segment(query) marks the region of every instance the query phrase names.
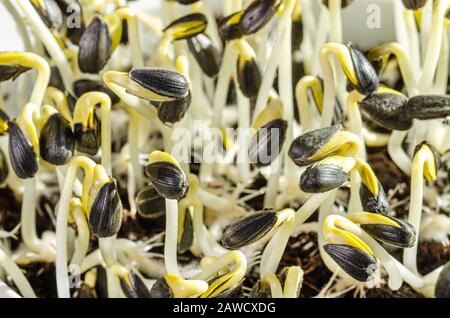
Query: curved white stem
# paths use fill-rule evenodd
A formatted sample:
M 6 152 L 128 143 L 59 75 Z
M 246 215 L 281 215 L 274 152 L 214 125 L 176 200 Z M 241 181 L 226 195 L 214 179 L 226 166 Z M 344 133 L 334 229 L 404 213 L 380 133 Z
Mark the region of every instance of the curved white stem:
M 177 275 L 181 277 L 180 271 L 178 267 L 177 254 L 177 245 L 178 217 L 178 202 L 175 200 L 166 199 L 166 223 L 165 234 L 164 253 L 164 257 L 166 270 L 168 274 L 173 274 Z
M 75 247 L 74 252 L 70 264 L 72 266 L 80 266 L 88 251 L 90 235 L 89 228 L 85 213 L 80 206 L 76 206 L 72 211 L 72 215 L 75 221 L 77 227 L 78 233 L 75 243 Z
M 27 279 L 21 270 L 13 260 L 0 248 L 0 265 L 6 272 L 11 278 L 23 297 L 28 298 L 36 298 L 36 295 Z
M 408 155 L 404 151 L 402 145 L 404 140 L 409 132 L 407 131 L 398 131 L 394 130 L 391 135 L 388 145 L 388 151 L 389 155 L 394 162 L 401 170 L 405 175 L 409 176 L 411 172 L 411 160 Z

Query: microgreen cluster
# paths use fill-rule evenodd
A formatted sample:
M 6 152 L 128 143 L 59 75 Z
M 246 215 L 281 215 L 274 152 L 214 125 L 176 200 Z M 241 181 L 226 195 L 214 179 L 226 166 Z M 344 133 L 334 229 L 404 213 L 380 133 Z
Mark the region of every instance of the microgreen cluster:
M 450 97 L 447 93 L 449 50 L 447 35 L 449 0 L 393 1 L 397 40 L 364 49 L 343 41 L 341 11 L 352 7 L 356 1 L 332 0 L 230 0 L 217 3 L 211 0 L 164 0 L 149 12 L 138 10 L 130 0 L 2 0 L 2 4 L 14 18 L 26 52 L 0 52 L 0 164 L 1 202 L 18 201 L 22 209 L 10 212 L 0 207 L 0 282 L 9 286 L 9 296 L 36 297 L 41 290 L 56 284 L 58 297 L 200 298 L 229 297 L 299 298 L 305 277 L 301 258 L 291 257 L 301 233 L 311 232 L 318 238 L 309 242 L 320 256 L 318 262 L 334 273 L 329 283 L 321 287 L 316 296 L 336 297 L 348 293 L 363 297 L 371 288 L 398 290 L 407 283 L 419 296 L 450 298 L 450 264 L 445 261 L 424 276 L 418 268 L 419 243 L 432 241 L 440 246 L 448 245 L 450 232 L 450 155 Z M 32 264 L 51 264 L 56 281 L 33 287 L 22 269 Z M 410 196 L 401 204 L 395 189 L 386 190 L 386 178 L 396 170 L 405 181 Z M 370 163 L 372 154 L 382 154 L 390 164 L 376 167 Z M 6 228 L 12 213 L 20 214 L 18 228 Z M 403 204 L 407 215 L 397 215 L 394 205 Z M 6 82 L 14 88 L 7 93 L 3 88 Z M 319 5 L 319 17 L 313 7 Z

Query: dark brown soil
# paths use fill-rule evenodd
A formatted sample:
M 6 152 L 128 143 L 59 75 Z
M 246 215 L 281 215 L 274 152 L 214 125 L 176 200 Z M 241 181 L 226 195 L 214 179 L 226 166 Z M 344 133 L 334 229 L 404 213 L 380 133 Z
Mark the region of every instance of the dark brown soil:
M 401 288 L 397 291 L 393 291 L 386 286 L 388 285 L 383 285 L 382 287 L 378 288 L 368 289 L 366 292 L 366 297 L 369 298 L 423 298 L 421 295 L 416 292 L 407 284 L 403 284 Z
M 432 241 L 427 242 L 420 242 L 418 248 L 418 255 L 417 259 L 419 272 L 424 276 L 440 266 L 445 264 L 450 261 L 450 246 L 446 246 L 440 243 Z
M 35 262 L 25 265 L 21 265 L 21 267 L 24 271 L 26 276 L 35 292 L 38 298 L 57 298 L 56 278 L 55 267 L 53 263 Z
M 301 233 L 298 237 L 292 238 L 288 241 L 288 245 L 280 263 L 279 270 L 287 266 L 300 266 L 304 272 L 304 280 L 300 295 L 301 298 L 307 298 L 316 296 L 327 283 L 332 275 L 321 259 L 317 239 L 317 234 L 313 233 Z

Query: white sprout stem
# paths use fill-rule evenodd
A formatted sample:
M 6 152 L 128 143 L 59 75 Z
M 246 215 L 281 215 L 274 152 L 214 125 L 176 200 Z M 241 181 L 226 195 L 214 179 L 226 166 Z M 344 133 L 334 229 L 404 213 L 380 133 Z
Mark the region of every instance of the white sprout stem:
M 383 147 L 387 146 L 388 142 L 389 142 L 390 136 L 389 134 L 386 134 L 369 131 L 368 129 L 364 128 L 363 129 L 364 140 L 367 147 Z
M 279 181 L 281 176 L 282 170 L 283 157 L 285 156 L 281 153 L 277 159 L 271 164 L 270 169 L 270 173 L 269 178 L 267 181 L 267 186 L 266 193 L 264 199 L 264 208 L 275 208 L 276 204 L 276 198 L 278 193 L 279 187 Z
M 107 287 L 108 297 L 111 298 L 121 298 L 122 294 L 121 292 L 121 288 L 119 278 L 118 276 L 113 269 L 109 268 L 106 268 L 107 282 Z
M 233 74 L 235 66 L 235 58 L 236 54 L 232 43 L 227 43 L 224 50 L 222 64 L 218 76 L 217 84 L 213 102 L 213 113 L 211 123 L 211 128 L 220 128 L 223 110 L 226 104 L 231 75 Z M 203 183 L 212 177 L 214 166 L 214 162 L 203 162 L 200 168 L 200 179 Z M 212 140 L 211 146 L 215 151 L 217 144 L 217 140 Z
M 139 163 L 139 119 L 140 115 L 133 109 L 129 109 L 128 112 L 130 119 L 129 123 L 128 132 L 129 140 L 132 140 L 129 144 L 129 150 L 131 166 L 133 171 L 133 175 L 134 177 L 132 181 L 134 183 L 134 187 L 141 187 L 144 183 L 144 178 L 141 166 Z M 134 191 L 133 196 L 134 198 Z
M 314 51 L 315 47 L 314 46 L 313 39 L 316 35 L 317 27 L 314 17 L 315 17 L 314 12 L 312 9 L 312 4 L 311 0 L 301 0 L 300 5 L 303 13 L 302 16 L 303 38 L 303 43 L 300 44 L 300 48 L 293 48 L 298 49 L 304 54 L 304 61 L 305 69 L 307 74 L 312 74 L 313 70 Z
M 321 120 L 320 125 L 321 128 L 327 127 L 331 125 L 334 112 L 335 101 L 336 93 L 334 77 L 333 70 L 331 63 L 329 59 L 329 54 L 325 53 L 326 54 L 319 53 L 319 57 L 320 63 L 322 69 L 324 81 L 324 103 L 323 107 Z
M 70 289 L 67 264 L 67 233 L 68 213 L 70 200 L 72 196 L 74 182 L 78 168 L 80 165 L 88 166 L 92 168 L 95 166 L 95 162 L 85 157 L 75 157 L 72 161 L 68 168 L 65 181 L 63 186 L 57 211 L 56 230 L 56 268 L 57 288 L 58 296 L 61 298 L 70 298 Z M 78 163 L 79 165 L 72 163 Z
M 230 202 L 226 199 L 218 196 L 214 194 L 203 189 L 199 188 L 198 191 L 198 197 L 205 206 L 211 209 L 217 210 L 220 211 L 228 211 L 230 210 L 232 206 Z
M 77 227 L 78 233 L 77 238 L 75 242 L 75 249 L 70 264 L 72 266 L 80 266 L 88 251 L 89 245 L 90 235 L 89 228 L 85 213 L 80 206 L 76 206 L 72 211 L 72 215 L 75 221 Z
M 165 232 L 164 253 L 164 257 L 166 270 L 168 274 L 173 274 L 177 275 L 181 277 L 180 271 L 178 267 L 177 254 L 177 245 L 178 217 L 178 202 L 175 200 L 165 199 L 166 205 L 166 225 Z
M 405 21 L 403 13 L 405 8 L 404 7 L 401 1 L 393 1 L 394 11 L 394 18 L 396 34 L 396 39 L 398 43 L 404 47 L 408 52 L 409 50 L 409 43 L 408 38 Z
M 211 7 L 210 0 L 205 0 L 201 2 L 208 21 L 207 32 L 210 36 L 213 41 L 213 42 L 220 50 L 222 47 L 222 42 L 219 35 L 217 23 L 215 18 L 213 8 Z
M 411 170 L 411 160 L 409 156 L 403 151 L 402 144 L 408 133 L 408 131 L 400 131 L 394 130 L 391 135 L 388 145 L 388 151 L 389 155 L 394 162 L 400 169 L 405 175 L 410 176 Z
M 72 92 L 72 71 L 66 57 L 64 53 L 53 36 L 29 1 L 25 0 L 15 0 L 18 4 L 27 18 L 27 22 L 31 25 L 33 31 L 40 40 L 45 46 L 59 70 L 65 87 L 67 91 Z
M 35 177 L 33 177 L 24 181 L 24 193 L 22 202 L 21 213 L 21 232 L 23 241 L 26 246 L 32 251 L 37 253 L 46 260 L 53 260 L 55 252 L 50 246 L 38 238 L 36 231 L 36 181 Z
M 420 28 L 421 46 L 421 50 L 422 60 L 425 58 L 426 54 L 427 46 L 430 36 L 430 31 L 432 23 L 433 1 L 429 0 L 427 0 L 424 6 L 421 11 L 421 24 Z M 422 62 L 424 61 L 419 61 Z
M 303 132 L 311 131 L 314 127 L 313 111 L 312 113 L 313 106 L 310 102 L 308 95 L 307 82 L 316 79 L 312 76 L 305 76 L 297 83 L 295 91 L 298 110 L 300 118 L 300 122 Z
M 286 0 L 284 9 L 276 30 L 276 37 L 270 57 L 266 65 L 267 65 L 263 75 L 262 82 L 258 94 L 256 101 L 256 104 L 252 120 L 253 123 L 257 117 L 263 110 L 266 105 L 275 77 L 276 71 L 281 61 L 281 54 L 282 50 L 278 49 L 283 47 L 284 40 L 288 35 L 286 31 L 288 26 L 291 22 L 291 18 L 292 12 L 296 1 L 290 0 Z
M 304 223 L 332 193 L 332 191 L 324 193 L 315 194 L 310 197 L 296 213 L 295 221 L 290 226 L 286 225 L 279 229 L 272 239 L 268 243 L 263 253 L 261 260 L 260 269 L 261 277 L 264 277 L 268 273 L 275 273 L 277 269 L 290 237 L 296 229 Z
M 194 199 L 193 204 L 194 219 L 193 220 L 194 231 L 197 241 L 202 252 L 206 256 L 214 256 L 219 257 L 223 255 L 229 251 L 224 248 L 219 244 L 218 244 L 204 224 L 204 213 L 203 206 L 199 200 Z
M 420 42 L 415 20 L 414 11 L 412 10 L 404 9 L 404 18 L 406 25 L 409 44 L 409 53 L 411 57 L 412 65 L 415 74 L 420 74 L 421 59 L 420 56 Z
M 218 259 L 216 261 L 205 268 L 199 273 L 195 275 L 192 279 L 197 280 L 202 280 L 207 281 L 209 280 L 223 270 L 233 264 L 237 267 L 246 268 L 247 266 L 247 260 L 244 254 L 238 250 L 234 250 L 229 252 Z
M 361 178 L 357 169 L 352 169 L 350 173 L 350 181 L 351 185 L 350 192 L 350 197 L 348 209 L 348 213 L 354 213 L 352 212 L 362 211 L 361 199 L 360 198 L 359 190 L 361 186 Z
M 429 88 L 431 88 L 435 74 L 441 48 L 442 42 L 442 38 L 445 15 L 447 10 L 450 6 L 450 0 L 437 0 L 434 4 L 433 9 L 432 24 L 430 32 L 430 35 L 427 47 L 427 51 L 423 65 L 423 70 L 421 78 L 419 83 L 420 93 L 426 93 Z
M 36 295 L 31 286 L 29 282 L 25 276 L 22 271 L 12 259 L 4 252 L 2 248 L 0 248 L 0 265 L 12 279 L 14 283 L 23 297 L 28 298 L 36 298 Z
M 365 142 L 363 132 L 363 125 L 361 113 L 359 107 L 359 103 L 363 97 L 356 91 L 352 91 L 349 95 L 347 99 L 347 112 L 349 120 L 349 131 L 353 133 L 359 137 L 361 146 L 361 150 L 359 156 L 362 160 L 366 160 L 366 155 Z
M 275 274 L 271 273 L 268 274 L 268 275 L 263 278 L 263 280 L 269 284 L 270 289 L 271 293 L 271 297 L 276 299 L 283 298 L 283 290 L 280 282 L 278 278 Z
M 329 11 L 324 5 L 320 5 L 320 13 L 317 33 L 314 34 L 315 39 L 314 52 L 314 56 L 318 56 L 322 47 L 326 42 L 329 29 L 329 25 L 330 21 L 329 16 Z M 319 74 L 321 70 L 319 60 L 314 58 L 313 63 L 312 74 L 315 75 Z
M 4 6 L 9 12 L 15 21 L 16 25 L 17 28 L 21 36 L 26 51 L 32 51 L 33 47 L 30 39 L 29 34 L 23 22 L 23 18 L 22 17 L 19 13 L 14 5 L 8 0 L 3 0 L 2 2 Z
M 342 23 L 341 10 L 342 0 L 329 0 L 328 3 L 330 15 L 329 17 L 330 19 L 330 42 L 341 43 L 343 42 L 342 27 Z
M 416 155 L 413 161 L 411 171 L 411 184 L 410 207 L 408 217 L 408 222 L 413 226 L 416 231 L 416 240 L 413 247 L 404 250 L 403 261 L 404 265 L 413 272 L 418 273 L 417 266 L 417 253 L 420 229 L 421 218 L 423 205 L 424 171 L 424 162 L 425 158 L 424 156 Z
M 250 169 L 248 153 L 248 137 L 247 133 L 250 123 L 250 105 L 249 101 L 243 94 L 240 89 L 236 90 L 237 97 L 238 113 L 239 113 L 238 124 L 238 139 L 239 147 L 237 161 L 237 165 L 241 180 L 247 180 L 250 176 Z M 237 81 L 235 81 L 235 86 L 238 87 Z
M 449 54 L 448 33 L 443 31 L 442 45 L 438 64 L 436 77 L 435 84 L 435 94 L 446 94 L 447 89 L 448 85 L 449 65 Z
M 117 262 L 116 243 L 116 236 L 111 236 L 113 237 L 99 238 L 99 248 L 101 252 L 102 258 L 108 268 L 110 268 L 119 263 Z

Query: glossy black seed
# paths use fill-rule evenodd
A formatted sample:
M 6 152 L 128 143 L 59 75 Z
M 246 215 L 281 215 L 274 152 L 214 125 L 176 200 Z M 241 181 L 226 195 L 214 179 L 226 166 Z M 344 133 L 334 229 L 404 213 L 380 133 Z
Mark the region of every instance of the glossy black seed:
M 150 298 L 173 298 L 173 293 L 171 289 L 167 283 L 166 282 L 164 278 L 160 278 L 154 283 L 150 291 Z
M 55 0 L 30 0 L 31 3 L 38 13 L 41 18 L 48 28 L 54 29 L 56 30 L 60 30 L 63 24 L 63 16 L 60 8 Z
M 341 186 L 348 181 L 349 177 L 349 173 L 345 172 L 342 168 L 335 165 L 327 164 L 320 164 L 310 167 L 305 170 L 301 176 L 300 181 L 300 189 L 307 193 L 321 193 L 329 191 L 337 188 Z
M 101 187 L 97 194 L 91 207 L 89 214 L 89 224 L 92 232 L 100 238 L 110 237 L 117 234 L 121 226 L 123 210 L 121 201 L 120 199 L 115 181 L 111 181 Z
M 344 8 L 351 4 L 354 0 L 342 0 L 341 4 L 341 8 Z M 329 5 L 329 0 L 322 0 L 322 3 L 326 6 L 328 7 Z
M 438 278 L 435 289 L 435 294 L 436 298 L 450 298 L 450 262 L 448 262 L 443 268 Z
M 6 157 L 2 149 L 0 149 L 0 185 L 2 185 L 6 180 L 9 174 L 9 168 L 6 159 Z
M 139 214 L 141 216 L 148 219 L 155 219 L 161 217 L 165 214 L 165 200 L 156 190 L 152 185 L 148 185 L 141 190 L 137 195 L 136 199 L 137 211 Z
M 31 70 L 31 68 L 25 67 L 18 65 L 0 65 L 0 82 L 6 81 L 12 79 L 13 81 L 17 79 L 20 75 Z
M 9 129 L 9 155 L 12 168 L 17 176 L 22 179 L 26 179 L 34 177 L 34 176 L 38 170 L 38 160 L 35 152 L 32 145 L 15 122 L 11 121 L 8 123 Z
M 240 29 L 244 35 L 249 35 L 255 33 L 264 27 L 271 19 L 275 14 L 278 8 L 281 4 L 281 0 L 255 0 L 246 8 L 239 22 Z
M 244 58 L 239 57 L 237 65 L 237 76 L 239 87 L 244 95 L 249 98 L 255 98 L 258 94 L 260 86 L 262 81 L 262 77 L 261 72 L 255 60 L 254 59 L 246 60 L 242 59 Z
M 450 96 L 446 95 L 421 95 L 410 98 L 406 105 L 407 115 L 412 118 L 423 120 L 435 119 L 444 118 L 450 115 Z
M 96 74 L 103 69 L 110 58 L 112 53 L 112 42 L 108 27 L 105 21 L 101 17 L 96 17 L 86 29 L 81 37 L 79 44 L 78 62 L 80 70 L 85 73 L 91 73 Z
M 216 76 L 219 72 L 221 61 L 221 55 L 218 49 L 214 45 L 209 37 L 206 34 L 202 33 L 196 36 L 191 38 L 187 40 L 188 47 L 198 64 L 202 70 L 207 76 L 212 77 Z
M 411 10 L 416 10 L 421 8 L 424 7 L 427 1 L 428 0 L 402 0 L 404 7 Z
M 323 146 L 327 144 L 338 131 L 341 130 L 341 125 L 334 125 L 332 126 L 310 131 L 300 136 L 293 141 L 290 147 L 288 154 L 295 164 L 299 166 L 306 166 L 317 161 L 324 159 L 323 157 L 312 160 L 308 159 L 313 155 L 319 151 Z
M 45 123 L 43 127 L 39 138 L 40 154 L 44 160 L 54 165 L 64 165 L 72 158 L 75 147 L 75 136 L 72 131 L 70 124 L 63 116 L 58 113 L 49 117 L 49 118 Z
M 384 224 L 361 224 L 360 227 L 370 235 L 378 240 L 396 247 L 407 248 L 414 246 L 416 239 L 416 232 L 412 225 L 406 222 L 386 216 L 397 223 L 402 227 L 399 228 Z
M 389 204 L 385 193 L 379 181 L 378 184 L 378 194 L 376 198 L 363 182 L 359 191 L 361 203 L 364 211 L 369 212 L 387 215 L 389 211 Z
M 87 79 L 81 79 L 74 82 L 73 85 L 74 94 L 78 97 L 80 97 L 86 93 L 91 92 L 98 92 L 96 91 L 102 92 L 108 95 L 110 98 L 113 105 L 118 103 L 119 101 L 120 103 L 120 98 L 112 91 L 109 88 L 102 84 L 96 81 Z
M 224 290 L 214 297 L 213 298 L 225 299 L 228 298 L 242 298 L 242 287 L 245 280 L 244 279 L 235 285 Z
M 189 85 L 185 77 L 179 73 L 159 68 L 142 67 L 144 68 L 137 68 L 130 71 L 129 77 L 143 87 L 159 95 L 171 98 L 179 99 L 187 96 L 189 92 Z
M 270 165 L 279 155 L 285 141 L 288 125 L 286 121 L 281 119 L 277 119 L 261 127 L 253 138 L 251 139 L 249 147 L 249 158 L 251 163 L 255 163 L 257 166 L 261 167 Z
M 182 229 L 182 233 L 180 239 L 178 243 L 178 252 L 182 254 L 188 251 L 192 247 L 194 239 L 194 234 L 193 221 L 190 213 L 189 210 L 185 210 L 187 211 L 184 211 L 185 215 Z
M 181 168 L 169 162 L 156 162 L 148 165 L 145 169 L 145 171 L 150 180 L 159 194 L 168 199 L 177 200 L 181 198 L 185 195 L 189 188 L 189 182 Z
M 412 119 L 407 115 L 406 106 L 408 99 L 403 95 L 387 93 L 376 93 L 363 99 L 359 107 L 367 114 L 370 116 L 373 121 L 385 128 L 395 130 L 407 130 L 411 128 L 413 123 Z
M 358 281 L 365 282 L 369 281 L 374 278 L 374 275 L 377 269 L 377 262 L 375 258 L 362 250 L 358 248 L 349 245 L 341 244 L 324 244 L 324 249 L 331 258 L 349 275 Z
M 423 141 L 423 142 L 416 146 L 414 150 L 414 155 L 423 147 L 421 146 L 426 146 L 432 151 L 435 165 L 436 169 L 436 173 L 437 175 L 437 170 L 439 170 L 442 164 L 441 156 L 438 150 L 431 144 L 426 141 Z
M 235 22 L 234 21 L 238 16 L 242 14 L 242 12 L 237 12 L 235 13 L 223 18 L 219 23 L 218 27 L 219 31 L 219 34 L 221 38 L 224 42 L 232 40 L 237 39 L 243 36 L 243 34 L 240 28 L 239 21 L 240 19 Z
M 379 86 L 378 77 L 377 73 L 373 67 L 364 55 L 350 43 L 348 46 L 356 75 L 358 81 L 357 85 L 352 84 L 357 91 L 366 96 L 371 94 L 377 90 Z
M 183 29 L 179 33 L 175 31 L 173 35 L 175 40 L 181 40 L 188 39 L 202 33 L 206 30 L 207 26 L 207 20 L 206 16 L 200 13 L 192 13 L 194 14 L 189 14 L 182 17 L 170 23 L 167 27 L 163 29 L 163 33 L 170 29 L 175 29 L 178 27 Z
M 187 96 L 183 98 L 165 102 L 154 103 L 158 108 L 158 117 L 164 124 L 169 125 L 176 123 L 182 120 L 188 110 L 191 103 L 191 92 Z
M 238 221 L 227 226 L 223 233 L 222 242 L 223 246 L 229 249 L 235 249 L 252 244 L 260 239 L 270 231 L 277 222 L 277 215 L 275 211 L 271 209 L 266 209 L 252 214 L 239 220 Z
M 180 4 L 184 5 L 188 5 L 193 4 L 201 0 L 167 0 L 170 1 L 174 2 L 175 1 Z
M 145 284 L 139 276 L 132 271 L 130 271 L 128 275 L 128 281 L 127 281 L 122 277 L 120 277 L 120 285 L 122 290 L 127 298 L 151 298 L 151 295 Z
M 83 16 L 82 8 L 78 0 L 55 0 L 57 3 L 65 19 L 66 31 L 66 36 L 74 45 L 78 45 L 81 37 L 85 29 L 85 24 L 82 18 Z M 80 22 L 78 23 L 74 22 Z
M 63 92 L 65 91 L 65 87 L 60 73 L 58 68 L 56 66 L 52 66 L 54 67 L 51 67 L 51 73 L 49 83 L 48 87 L 49 86 L 54 87 L 58 89 Z

